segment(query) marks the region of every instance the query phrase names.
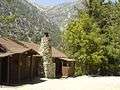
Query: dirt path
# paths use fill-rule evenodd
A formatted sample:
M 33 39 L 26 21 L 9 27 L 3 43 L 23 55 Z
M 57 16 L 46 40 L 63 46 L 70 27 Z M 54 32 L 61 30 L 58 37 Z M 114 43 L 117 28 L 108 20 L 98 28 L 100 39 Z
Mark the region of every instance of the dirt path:
M 34 84 L 29 84 L 16 87 L 8 87 L 2 86 L 2 88 L 0 88 L 0 90 L 120 90 L 120 77 L 92 77 L 86 76 L 82 76 L 80 77 L 73 78 L 61 79 L 43 79 L 41 80 L 46 80 L 45 82 Z

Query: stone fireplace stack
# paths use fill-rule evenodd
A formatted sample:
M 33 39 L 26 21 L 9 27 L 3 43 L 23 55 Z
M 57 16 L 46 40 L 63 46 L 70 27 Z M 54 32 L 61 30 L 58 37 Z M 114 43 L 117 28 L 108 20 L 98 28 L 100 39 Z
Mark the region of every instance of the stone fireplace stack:
M 55 63 L 53 63 L 52 56 L 51 43 L 50 38 L 48 33 L 44 33 L 44 35 L 41 39 L 41 46 L 43 57 L 43 64 L 44 70 L 45 78 L 54 78 L 55 76 Z

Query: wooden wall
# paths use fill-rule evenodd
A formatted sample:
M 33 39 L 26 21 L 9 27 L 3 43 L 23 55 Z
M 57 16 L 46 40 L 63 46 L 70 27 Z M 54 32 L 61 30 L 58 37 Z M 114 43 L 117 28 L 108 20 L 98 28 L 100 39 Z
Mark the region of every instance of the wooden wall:
M 31 73 L 31 69 L 30 65 L 31 67 L 30 63 L 31 65 L 30 60 L 30 56 L 29 56 L 22 54 L 21 57 L 20 62 L 20 66 L 19 64 L 20 68 L 19 66 L 20 70 L 20 81 L 29 80 L 31 76 L 29 75 L 31 75 L 30 71 Z
M 7 83 L 7 59 L 9 58 L 6 57 L 4 58 L 0 58 L 2 59 L 1 62 L 1 83 L 4 83 L 2 82 Z
M 0 83 L 1 81 L 1 72 L 2 74 L 1 69 L 1 60 L 3 59 L 0 59 Z
M 12 84 L 20 83 L 22 82 L 34 79 L 35 77 L 39 76 L 38 74 L 38 70 L 41 70 L 42 66 L 41 66 L 42 64 L 40 60 L 40 58 L 32 57 L 32 55 L 24 54 L 16 54 L 9 57 L 7 57 L 3 58 L 0 62 L 1 62 L 0 68 L 1 66 L 0 73 L 1 78 L 2 76 L 2 80 L 0 80 L 0 83 L 1 81 L 4 85 L 5 83 Z M 41 74 L 40 75 L 41 77 Z
M 74 62 L 68 62 L 70 61 L 66 62 L 63 61 L 62 64 L 62 76 L 65 77 L 74 76 L 74 71 L 75 69 Z
M 34 70 L 34 74 L 39 77 L 42 78 L 45 76 L 44 72 L 43 61 L 42 57 L 38 56 L 34 56 L 34 60 L 36 61 L 35 64 Z
M 68 61 L 65 61 L 58 58 L 55 59 L 56 69 L 56 78 L 66 77 L 73 76 L 74 76 L 75 65 L 73 64 L 76 62 L 72 61 L 74 62 L 70 61 L 72 62 Z
M 16 83 L 18 80 L 18 59 L 19 55 L 16 54 L 16 55 L 11 56 L 9 59 L 9 83 Z

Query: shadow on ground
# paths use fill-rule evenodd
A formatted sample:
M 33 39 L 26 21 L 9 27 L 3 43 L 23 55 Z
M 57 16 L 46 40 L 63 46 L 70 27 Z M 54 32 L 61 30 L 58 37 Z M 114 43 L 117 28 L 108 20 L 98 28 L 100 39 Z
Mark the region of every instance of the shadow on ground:
M 45 82 L 47 80 L 43 80 L 39 78 L 36 78 L 32 80 L 23 81 L 19 83 L 11 84 L 1 84 L 0 86 L 8 86 L 13 87 L 20 86 L 28 84 L 35 84 Z

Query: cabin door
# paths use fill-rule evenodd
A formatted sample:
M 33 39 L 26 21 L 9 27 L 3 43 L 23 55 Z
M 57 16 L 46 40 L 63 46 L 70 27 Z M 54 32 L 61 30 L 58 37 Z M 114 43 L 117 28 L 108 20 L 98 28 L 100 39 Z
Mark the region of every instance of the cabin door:
M 60 60 L 56 60 L 56 78 L 61 78 L 62 76 L 62 62 Z

